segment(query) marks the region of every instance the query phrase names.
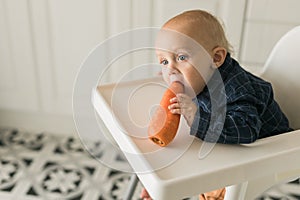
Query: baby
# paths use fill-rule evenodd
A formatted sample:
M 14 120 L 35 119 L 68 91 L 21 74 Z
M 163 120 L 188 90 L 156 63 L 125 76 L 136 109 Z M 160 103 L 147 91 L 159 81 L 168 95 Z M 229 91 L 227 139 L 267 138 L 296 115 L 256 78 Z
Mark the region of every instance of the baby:
M 194 10 L 185 12 L 174 17 L 164 24 L 158 36 L 157 43 L 158 48 L 156 52 L 159 61 L 162 66 L 162 74 L 165 81 L 170 84 L 172 77 L 178 77 L 179 81 L 183 81 L 186 89 L 185 93 L 179 94 L 174 98 L 170 100 L 170 104 L 169 108 L 172 113 L 183 115 L 190 127 L 190 134 L 208 142 L 213 142 L 231 144 L 251 143 L 258 139 L 290 131 L 289 122 L 274 99 L 273 92 L 271 84 L 252 74 L 244 70 L 235 59 L 231 58 L 231 47 L 225 36 L 224 30 L 218 20 L 212 15 L 205 11 L 199 10 Z M 199 199 L 223 199 L 225 194 L 225 188 L 199 195 Z M 212 112 L 213 103 L 214 99 L 213 94 L 223 94 L 224 100 L 219 103 L 217 99 L 217 104 L 224 104 L 224 113 L 216 113 Z M 214 136 L 214 132 L 209 130 L 211 124 L 221 124 L 220 134 Z M 144 199 L 151 199 L 146 190 L 142 190 L 141 197 Z M 223 87 L 224 92 L 217 90 Z M 207 87 L 210 83 L 213 87 Z M 218 115 L 224 116 L 218 119 Z

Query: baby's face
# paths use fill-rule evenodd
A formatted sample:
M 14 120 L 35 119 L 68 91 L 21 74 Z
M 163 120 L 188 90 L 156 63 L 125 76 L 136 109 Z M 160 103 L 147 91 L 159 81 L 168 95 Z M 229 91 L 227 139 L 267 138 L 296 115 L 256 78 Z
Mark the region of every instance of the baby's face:
M 159 34 L 156 45 L 157 49 L 156 52 L 158 60 L 162 67 L 162 74 L 165 81 L 169 84 L 175 79 L 180 81 L 184 83 L 186 92 L 192 96 L 199 94 L 203 89 L 206 83 L 209 79 L 213 72 L 212 67 L 212 59 L 211 57 L 198 42 L 189 37 L 178 32 L 171 30 L 163 29 Z

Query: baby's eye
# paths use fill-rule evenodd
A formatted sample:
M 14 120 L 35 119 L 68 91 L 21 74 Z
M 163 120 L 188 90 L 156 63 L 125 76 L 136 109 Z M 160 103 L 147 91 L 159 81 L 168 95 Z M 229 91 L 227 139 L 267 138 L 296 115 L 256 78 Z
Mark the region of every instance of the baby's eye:
M 187 59 L 187 56 L 183 55 L 179 55 L 178 58 L 179 61 L 183 61 Z
M 169 64 L 168 63 L 168 61 L 166 60 L 162 60 L 160 63 L 160 64 L 165 65 Z

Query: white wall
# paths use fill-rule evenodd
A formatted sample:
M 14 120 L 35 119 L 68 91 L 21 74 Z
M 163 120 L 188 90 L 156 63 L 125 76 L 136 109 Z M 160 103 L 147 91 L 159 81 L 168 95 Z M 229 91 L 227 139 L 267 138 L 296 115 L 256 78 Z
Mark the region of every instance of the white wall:
M 43 130 L 60 133 L 74 133 L 75 129 L 72 117 L 72 93 L 74 81 L 81 64 L 92 49 L 107 38 L 124 31 L 139 27 L 160 27 L 167 19 L 184 10 L 199 8 L 208 10 L 219 17 L 224 23 L 227 34 L 236 51 L 236 57 L 249 66 L 262 66 L 271 48 L 283 33 L 300 22 L 300 16 L 296 9 L 300 6 L 300 2 L 296 0 L 213 0 L 187 0 L 183 1 L 167 0 L 78 0 L 29 0 L 25 1 L 15 0 L 0 0 L 0 126 L 10 126 L 38 130 Z M 136 55 L 121 60 L 127 70 L 143 62 Z M 111 77 L 121 72 L 117 70 L 112 70 Z M 155 62 L 154 58 L 150 56 L 149 61 Z M 291 5 L 291 9 L 287 11 L 287 5 Z
M 241 48 L 239 60 L 246 66 L 254 68 L 261 68 L 264 64 L 271 50 L 278 40 L 281 37 L 289 30 L 298 25 L 300 25 L 300 0 L 248 0 L 246 5 L 246 9 L 244 21 L 244 27 L 242 36 L 241 41 Z

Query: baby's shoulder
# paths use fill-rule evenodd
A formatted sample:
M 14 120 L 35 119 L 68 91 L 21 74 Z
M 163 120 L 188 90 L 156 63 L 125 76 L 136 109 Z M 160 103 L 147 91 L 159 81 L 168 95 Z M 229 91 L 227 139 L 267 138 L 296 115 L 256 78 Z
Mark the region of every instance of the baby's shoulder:
M 266 98 L 269 99 L 271 95 L 272 96 L 273 93 L 272 84 L 263 79 L 241 68 L 238 72 L 229 79 L 228 79 L 226 83 L 224 83 L 226 93 L 228 97 L 246 96 L 250 96 L 255 97 L 262 100 Z

